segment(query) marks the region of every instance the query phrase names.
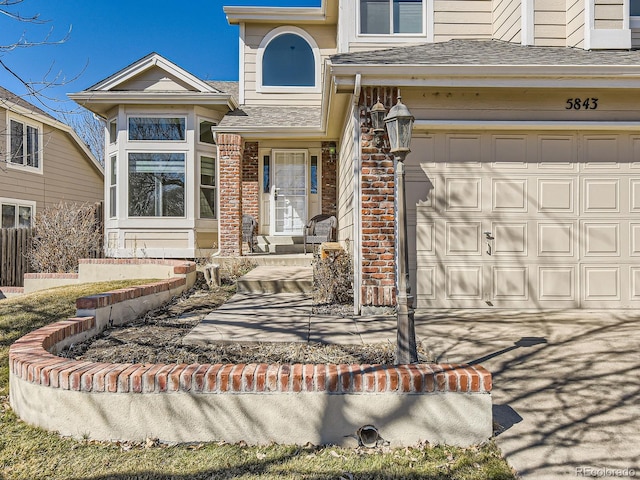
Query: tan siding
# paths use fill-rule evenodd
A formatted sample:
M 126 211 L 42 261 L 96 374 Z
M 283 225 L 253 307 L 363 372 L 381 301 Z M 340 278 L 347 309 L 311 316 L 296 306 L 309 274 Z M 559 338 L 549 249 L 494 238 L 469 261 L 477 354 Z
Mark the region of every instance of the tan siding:
M 540 89 L 529 89 L 515 90 L 506 95 L 502 92 L 495 92 L 490 89 L 455 89 L 447 88 L 411 89 L 405 88 L 402 92 L 403 99 L 417 119 L 439 120 L 536 121 L 640 121 L 640 111 L 635 107 L 640 100 L 640 93 L 633 90 L 561 89 L 548 90 Z M 567 99 L 576 97 L 585 98 L 598 98 L 598 108 L 593 110 L 566 110 Z
M 338 240 L 343 241 L 348 240 L 353 240 L 354 230 L 354 161 L 356 161 L 357 152 L 353 140 L 354 124 L 352 112 L 345 126 L 343 136 L 340 145 L 340 161 L 338 165 Z
M 194 89 L 182 81 L 174 77 L 169 78 L 167 72 L 157 67 L 155 67 L 138 75 L 123 84 L 118 86 L 117 90 L 148 91 L 193 91 Z
M 570 0 L 567 4 L 567 46 L 571 47 L 584 48 L 585 8 L 584 0 Z
M 321 105 L 321 93 L 277 94 L 260 93 L 256 92 L 256 71 L 257 53 L 261 42 L 268 33 L 280 25 L 247 25 L 245 31 L 245 46 L 244 65 L 245 79 L 244 83 L 245 93 L 245 103 L 250 105 L 267 104 L 292 105 Z M 328 57 L 337 52 L 335 26 L 309 26 L 304 29 L 309 35 L 313 37 L 320 50 L 321 63 L 318 67 L 323 75 L 322 65 Z
M 447 1 L 435 0 L 434 5 L 434 40 L 437 42 L 445 41 L 455 38 L 492 38 L 492 0 L 469 0 Z
M 521 0 L 495 0 L 493 4 L 493 38 L 501 40 L 519 43 L 521 40 Z
M 631 34 L 632 32 L 632 47 L 635 48 L 640 48 L 640 29 L 632 29 Z
M 623 27 L 624 8 L 621 0 L 596 0 L 595 3 L 594 9 L 595 29 L 622 29 Z
M 65 133 L 45 125 L 43 129 L 42 144 L 43 154 L 41 159 L 42 163 L 42 174 L 21 168 L 4 167 L 0 176 L 0 196 L 14 199 L 35 201 L 37 210 L 64 200 L 68 202 L 83 203 L 87 202 L 91 203 L 103 200 L 103 178 L 89 162 L 74 141 Z M 5 111 L 0 109 L 0 131 L 5 132 Z M 3 136 L 0 146 L 0 151 L 5 159 L 6 143 Z

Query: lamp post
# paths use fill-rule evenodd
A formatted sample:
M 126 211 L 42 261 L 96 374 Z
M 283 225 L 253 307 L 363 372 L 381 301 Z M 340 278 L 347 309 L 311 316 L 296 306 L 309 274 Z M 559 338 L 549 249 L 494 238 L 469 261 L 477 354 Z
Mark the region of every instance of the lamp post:
M 391 108 L 388 114 L 384 119 L 386 126 L 390 144 L 390 151 L 394 154 L 396 231 L 395 242 L 397 273 L 397 343 L 396 364 L 418 363 L 416 343 L 413 302 L 410 284 L 408 258 L 407 218 L 405 186 L 405 159 L 410 150 L 410 146 L 414 117 L 398 96 L 397 104 Z

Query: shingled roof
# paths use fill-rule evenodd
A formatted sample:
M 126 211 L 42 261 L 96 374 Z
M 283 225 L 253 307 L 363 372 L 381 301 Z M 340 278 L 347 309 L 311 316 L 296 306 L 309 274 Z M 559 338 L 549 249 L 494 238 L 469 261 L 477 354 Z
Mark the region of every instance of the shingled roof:
M 527 46 L 498 40 L 464 40 L 456 39 L 445 42 L 415 45 L 382 50 L 339 54 L 331 57 L 331 63 L 335 65 L 514 65 L 554 65 L 558 66 L 597 65 L 640 65 L 640 50 L 588 51 L 576 48 Z
M 315 107 L 271 106 L 246 106 L 246 105 L 227 114 L 220 123 L 218 127 L 227 128 L 235 128 L 239 127 L 246 128 L 279 127 L 283 128 L 308 127 L 320 127 L 321 123 L 321 107 Z
M 0 101 L 3 100 L 10 104 L 14 104 L 26 109 L 34 113 L 40 114 L 45 116 L 53 120 L 57 120 L 57 119 L 38 107 L 19 96 L 1 86 L 0 87 Z M 6 105 L 7 108 L 11 105 Z

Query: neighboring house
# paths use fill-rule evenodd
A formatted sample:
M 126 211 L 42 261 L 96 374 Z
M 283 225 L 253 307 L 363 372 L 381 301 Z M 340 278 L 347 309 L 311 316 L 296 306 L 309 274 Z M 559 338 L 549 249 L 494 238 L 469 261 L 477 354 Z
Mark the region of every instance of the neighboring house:
M 416 118 L 407 168 L 410 271 L 417 308 L 638 308 L 640 300 L 640 64 L 640 10 L 640 0 L 562 2 L 542 0 L 325 0 L 316 8 L 224 7 L 229 22 L 240 26 L 240 68 L 238 85 L 203 82 L 154 53 L 72 98 L 109 121 L 110 142 L 107 148 L 108 252 L 115 256 L 196 256 L 203 254 L 241 255 L 241 214 L 257 217 L 260 235 L 299 236 L 306 221 L 319 212 L 338 216 L 338 236 L 353 253 L 356 308 L 370 310 L 395 304 L 394 201 L 393 157 L 373 139 L 369 111 L 379 98 L 389 110 L 399 95 Z
M 39 108 L 0 86 L 0 130 L 3 138 L 0 142 L 0 199 L 2 218 L 1 228 L 28 227 L 32 225 L 37 212 L 47 206 L 61 202 L 78 203 L 94 203 L 103 201 L 103 169 L 89 149 L 72 128 L 56 119 Z

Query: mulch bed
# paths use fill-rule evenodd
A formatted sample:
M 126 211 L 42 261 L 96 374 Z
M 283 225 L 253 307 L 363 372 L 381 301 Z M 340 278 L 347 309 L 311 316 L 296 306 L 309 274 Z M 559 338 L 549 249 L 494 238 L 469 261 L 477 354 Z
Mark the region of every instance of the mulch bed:
M 315 343 L 214 343 L 206 345 L 183 345 L 181 339 L 210 312 L 224 303 L 236 292 L 233 284 L 210 289 L 200 283 L 197 287 L 159 309 L 149 312 L 143 317 L 124 326 L 109 328 L 96 337 L 81 343 L 74 344 L 62 351 L 59 356 L 88 361 L 114 363 L 201 363 L 259 363 L 282 364 L 290 363 L 377 364 L 394 364 L 395 344 L 345 345 L 331 345 Z M 341 316 L 349 316 L 353 310 L 351 305 L 323 305 L 316 310 Z M 420 356 L 426 360 L 426 352 L 419 351 Z

